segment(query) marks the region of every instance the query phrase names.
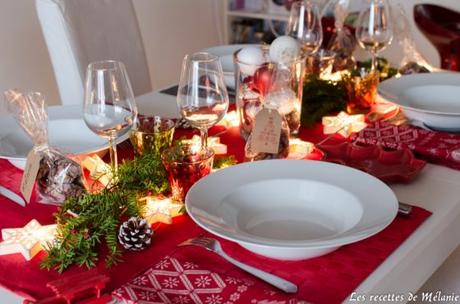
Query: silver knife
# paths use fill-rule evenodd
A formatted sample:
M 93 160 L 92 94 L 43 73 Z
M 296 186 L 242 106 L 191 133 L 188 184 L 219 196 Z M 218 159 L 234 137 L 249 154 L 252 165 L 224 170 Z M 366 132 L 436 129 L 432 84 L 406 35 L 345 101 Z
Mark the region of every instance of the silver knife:
M 11 200 L 24 207 L 25 207 L 26 203 L 24 199 L 20 196 L 8 189 L 0 185 L 0 194 Z

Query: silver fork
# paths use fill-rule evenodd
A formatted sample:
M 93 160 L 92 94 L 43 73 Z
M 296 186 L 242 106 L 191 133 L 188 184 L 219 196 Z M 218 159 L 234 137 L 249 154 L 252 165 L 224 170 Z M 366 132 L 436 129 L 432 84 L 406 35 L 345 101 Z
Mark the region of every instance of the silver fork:
M 198 237 L 187 240 L 177 246 L 183 246 L 192 245 L 202 247 L 208 250 L 216 253 L 229 262 L 234 265 L 247 272 L 272 285 L 282 290 L 287 293 L 296 293 L 298 289 L 296 285 L 284 279 L 246 264 L 236 260 L 225 253 L 222 248 L 218 240 L 212 238 L 202 237 Z
M 413 207 L 411 205 L 400 202 L 399 201 L 398 208 L 398 214 L 405 216 L 409 216 L 411 214 Z

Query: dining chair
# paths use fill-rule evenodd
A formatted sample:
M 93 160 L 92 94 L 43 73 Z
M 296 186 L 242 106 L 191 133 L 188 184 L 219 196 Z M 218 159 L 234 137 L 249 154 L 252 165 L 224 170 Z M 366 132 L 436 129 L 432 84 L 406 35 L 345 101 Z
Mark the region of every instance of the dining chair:
M 417 26 L 424 35 L 428 38 L 438 51 L 441 57 L 441 68 L 460 71 L 460 12 L 455 11 L 445 7 L 433 4 L 419 4 L 414 6 L 414 20 Z
M 35 0 L 37 13 L 48 49 L 57 82 L 62 104 L 82 104 L 84 97 L 84 84 L 86 68 L 90 62 L 109 59 L 121 61 L 125 64 L 135 95 L 141 95 L 152 90 L 147 60 L 137 18 L 133 4 L 131 0 Z

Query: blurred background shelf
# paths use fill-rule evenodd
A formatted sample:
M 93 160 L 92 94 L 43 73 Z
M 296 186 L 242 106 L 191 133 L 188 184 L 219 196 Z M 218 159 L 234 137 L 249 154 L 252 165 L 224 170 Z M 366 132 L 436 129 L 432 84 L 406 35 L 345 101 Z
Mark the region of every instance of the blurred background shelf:
M 275 37 L 274 32 L 282 30 L 289 18 L 289 14 L 283 4 L 283 1 L 275 0 L 224 0 L 224 39 L 226 44 L 239 43 L 258 43 L 265 42 L 270 43 Z
M 265 12 L 254 12 L 246 10 L 228 10 L 227 13 L 228 16 L 247 18 L 257 19 L 268 20 L 284 21 L 288 21 L 289 17 L 290 16 L 278 14 L 272 14 Z

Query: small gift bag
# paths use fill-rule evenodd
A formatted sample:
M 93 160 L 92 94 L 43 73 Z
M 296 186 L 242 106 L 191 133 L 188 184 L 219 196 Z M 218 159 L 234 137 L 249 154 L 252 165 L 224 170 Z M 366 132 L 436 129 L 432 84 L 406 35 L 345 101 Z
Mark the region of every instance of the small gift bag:
M 422 73 L 428 73 L 433 71 L 433 66 L 427 62 L 427 61 L 417 48 L 416 44 L 413 38 L 414 37 L 410 23 L 401 1 L 397 1 L 392 7 L 392 20 L 394 37 L 392 43 L 383 51 L 383 55 L 387 55 L 389 58 L 392 53 L 396 60 L 392 63 L 399 68 L 399 73 L 403 75 Z
M 328 14 L 332 14 L 334 18 L 335 33 L 332 36 L 327 46 L 328 49 L 336 54 L 334 60 L 334 66 L 333 70 L 336 71 L 349 70 L 354 68 L 356 64 L 355 60 L 353 56 L 353 52 L 356 46 L 356 41 L 353 34 L 347 26 L 344 24 L 349 13 L 350 0 L 330 0 L 323 13 Z
M 13 114 L 18 123 L 31 139 L 34 145 L 28 156 L 26 166 L 21 184 L 21 191 L 27 201 L 29 202 L 35 181 L 37 181 L 38 198 L 38 202 L 48 204 L 53 204 L 57 205 L 62 204 L 66 198 L 80 196 L 85 190 L 83 182 L 81 166 L 79 164 L 68 158 L 55 149 L 49 146 L 48 141 L 48 117 L 43 96 L 39 93 L 35 92 L 24 94 L 16 90 L 9 90 L 4 93 L 6 100 L 9 112 Z

